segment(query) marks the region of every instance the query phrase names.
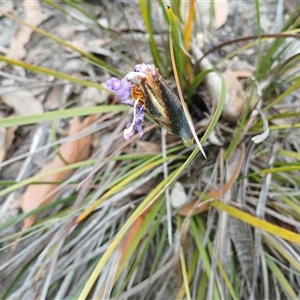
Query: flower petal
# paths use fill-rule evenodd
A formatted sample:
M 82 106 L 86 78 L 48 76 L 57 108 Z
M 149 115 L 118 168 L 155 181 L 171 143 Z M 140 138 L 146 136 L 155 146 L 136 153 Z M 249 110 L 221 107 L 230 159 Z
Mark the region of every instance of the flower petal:
M 131 99 L 125 99 L 127 100 L 122 100 L 121 103 L 128 105 L 132 107 L 134 106 L 135 100 Z
M 126 126 L 125 130 L 124 128 L 124 139 L 127 140 L 131 139 L 131 138 L 134 134 L 134 123 L 129 123 Z
M 106 85 L 108 88 L 109 89 L 117 94 L 121 100 L 125 100 L 130 97 L 131 93 L 131 83 L 125 78 L 124 78 L 120 80 L 114 77 L 112 77 L 106 81 Z
M 145 114 L 144 107 L 142 106 L 137 106 L 136 109 L 136 115 L 135 126 L 139 134 L 140 138 L 142 137 L 144 133 L 142 127 L 143 126 L 141 126 L 144 121 L 144 112 Z

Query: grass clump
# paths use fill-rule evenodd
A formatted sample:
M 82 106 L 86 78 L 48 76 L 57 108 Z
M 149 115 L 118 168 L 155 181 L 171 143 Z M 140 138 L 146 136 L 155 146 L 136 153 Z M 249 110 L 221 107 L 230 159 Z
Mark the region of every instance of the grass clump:
M 141 1 L 137 3 L 105 2 L 97 5 L 67 0 L 60 4 L 47 0 L 40 6 L 55 18 L 60 17 L 74 26 L 76 34 L 47 28 L 48 20 L 42 26 L 35 26 L 8 13 L 1 17 L 31 29 L 36 37 L 60 46 L 62 54 L 70 53 L 74 63 L 82 63 L 83 70 L 72 72 L 29 61 L 30 55 L 23 59 L 0 56 L 4 76 L 14 79 L 13 89 L 24 88 L 19 71 L 47 88 L 42 93 L 44 112 L 32 115 L 5 116 L 0 119 L 0 127 L 6 135 L 14 126 L 27 129 L 27 149 L 21 153 L 15 150 L 23 144 L 18 134 L 2 160 L 0 244 L 1 298 L 56 299 L 154 299 L 220 299 L 245 299 L 296 298 L 299 293 L 300 252 L 299 217 L 299 85 L 299 5 L 289 11 L 287 20 L 281 23 L 280 32 L 270 34 L 262 31 L 265 6 L 257 1 L 250 7 L 255 17 L 251 19 L 256 28 L 256 33 L 237 38 L 234 26 L 231 38 L 215 43 L 223 34 L 232 17 L 231 13 L 220 27 L 213 27 L 213 21 L 221 18 L 217 1 L 209 2 L 205 14 L 197 1 L 172 1 L 169 8 L 164 1 Z M 184 147 L 180 138 L 165 133 L 147 116 L 143 125 L 144 135 L 141 141 L 136 133 L 129 141 L 125 141 L 122 132 L 131 118 L 132 111 L 107 90 L 104 82 L 113 76 L 121 79 L 139 63 L 154 64 L 169 85 L 183 93 L 189 113 L 207 158 L 200 155 L 198 145 Z M 66 99 L 53 109 L 47 109 L 47 99 L 54 86 L 62 87 L 59 97 Z M 15 164 L 20 164 L 14 179 L 7 175 Z M 86 40 L 80 47 L 75 44 L 84 35 Z M 87 37 L 95 43 L 88 47 Z M 91 97 L 94 104 L 84 105 Z M 28 52 L 35 45 L 28 43 Z

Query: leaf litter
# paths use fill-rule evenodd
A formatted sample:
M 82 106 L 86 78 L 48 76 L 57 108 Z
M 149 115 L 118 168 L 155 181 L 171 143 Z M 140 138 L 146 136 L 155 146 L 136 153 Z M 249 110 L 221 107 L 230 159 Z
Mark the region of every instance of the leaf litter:
M 31 91 L 27 90 L 12 92 L 11 92 L 1 96 L 2 101 L 7 105 L 13 109 L 16 115 L 23 116 L 30 115 L 39 114 L 43 113 L 43 106 L 39 100 L 35 97 Z
M 28 43 L 33 32 L 31 28 L 22 25 L 19 30 L 16 36 L 12 38 L 10 46 L 9 54 L 8 54 L 10 58 L 19 59 L 23 59 L 26 55 L 26 51 L 25 47 L 27 43 Z M 23 5 L 26 15 L 25 21 L 29 24 L 33 26 L 37 26 L 49 18 L 50 16 L 42 12 L 41 6 L 38 1 L 24 0 Z
M 58 154 L 54 157 L 53 161 L 42 168 L 37 175 L 41 175 L 48 172 L 55 170 L 64 166 L 70 164 L 87 159 L 89 156 L 92 139 L 92 135 L 91 134 L 71 142 L 65 142 L 59 149 Z M 21 207 L 24 213 L 29 212 L 54 200 L 59 193 L 57 184 L 40 184 L 38 185 L 30 185 L 26 190 L 24 194 Z M 81 131 L 91 124 L 95 119 L 95 115 L 90 115 L 82 123 L 78 117 L 73 118 L 70 124 L 69 137 Z M 43 177 L 41 182 L 60 182 L 67 179 L 71 172 L 67 170 Z M 33 215 L 24 220 L 23 230 L 25 230 L 31 226 L 35 220 L 35 216 Z

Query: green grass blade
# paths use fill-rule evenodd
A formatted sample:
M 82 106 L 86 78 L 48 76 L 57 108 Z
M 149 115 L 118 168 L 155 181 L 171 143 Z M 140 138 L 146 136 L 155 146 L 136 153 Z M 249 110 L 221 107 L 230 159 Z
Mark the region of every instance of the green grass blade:
M 95 17 L 88 13 L 85 9 L 80 7 L 78 2 L 74 1 L 67 0 L 63 0 L 66 4 L 73 8 L 84 16 L 88 18 L 90 20 L 101 29 L 107 31 L 114 32 L 114 31 L 110 29 L 105 27 L 101 24 L 99 22 Z M 43 0 L 49 2 L 52 0 Z
M 182 50 L 182 39 L 181 34 L 180 27 L 171 8 L 169 6 L 168 9 L 168 13 L 170 28 L 170 33 L 172 37 L 173 42 L 173 46 L 175 59 L 177 71 L 181 88 L 184 89 L 186 85 L 184 78 L 185 71 L 184 64 L 183 56 L 184 54 Z
M 77 21 L 77 22 L 86 26 L 86 23 L 84 22 L 79 18 L 77 18 L 66 9 L 57 2 L 55 2 L 51 0 L 43 0 L 45 3 L 61 12 L 66 15 Z M 97 19 L 88 13 L 83 9 L 80 8 L 77 4 L 73 3 L 71 3 L 70 6 L 72 6 L 82 14 L 92 21 L 101 29 L 113 32 L 111 29 L 105 27 L 99 23 Z M 68 3 L 66 4 L 69 4 L 69 0 Z
M 120 294 L 125 288 L 131 279 L 131 278 L 139 264 L 141 263 L 142 259 L 150 245 L 158 229 L 161 224 L 161 220 L 165 212 L 165 206 L 161 208 L 161 205 L 165 202 L 163 197 L 158 201 L 156 202 L 147 214 L 135 238 L 132 242 L 127 251 L 120 266 L 119 273 L 123 270 L 127 262 L 136 250 L 143 236 L 144 236 L 148 233 L 145 243 L 138 256 L 134 259 L 134 263 L 128 275 L 126 280 L 122 284 L 123 287 L 119 289 L 120 291 L 118 295 L 115 295 L 116 299 L 119 299 Z M 157 254 L 154 260 L 155 260 L 151 269 L 155 270 L 154 265 L 156 265 L 156 257 L 160 257 L 160 249 L 164 243 L 166 238 L 167 228 L 166 225 L 163 231 L 158 248 Z M 151 227 L 150 232 L 148 231 Z M 150 270 L 150 274 L 152 273 Z
M 139 0 L 140 10 L 145 23 L 146 29 L 149 35 L 149 43 L 151 51 L 154 61 L 154 63 L 161 71 L 166 72 L 166 67 L 164 64 L 160 54 L 154 38 L 153 28 L 152 21 L 152 15 L 151 17 L 152 11 L 152 1 L 149 1 Z
M 278 283 L 285 291 L 289 299 L 298 299 L 296 292 L 296 290 L 295 292 L 287 279 L 281 271 L 279 267 L 267 256 L 266 257 L 266 262 L 272 273 L 275 277 L 277 279 Z
M 255 0 L 256 20 L 257 18 L 257 32 L 258 36 L 257 41 L 257 50 L 258 48 L 257 55 L 257 60 L 260 61 L 261 53 L 261 30 L 260 13 L 260 7 L 259 0 Z M 256 68 L 256 73 L 255 78 L 257 78 L 257 75 L 259 71 L 259 68 Z
M 300 273 L 300 263 L 286 248 L 285 249 L 281 243 L 276 242 L 276 239 L 272 237 L 270 238 L 267 234 L 265 235 L 264 236 L 264 240 L 271 246 L 278 251 L 279 254 L 288 261 L 291 266 L 293 266 L 298 273 Z
M 158 0 L 158 2 L 160 6 L 163 13 L 163 14 L 166 24 L 168 23 L 168 16 L 166 6 L 164 2 L 162 1 L 164 0 Z
M 146 208 L 150 203 L 154 203 L 161 195 L 164 191 L 166 184 L 170 182 L 170 178 L 174 178 L 174 177 L 178 171 L 178 169 L 174 171 L 154 189 L 150 193 L 133 213 L 122 227 L 114 239 L 109 245 L 106 251 L 100 259 L 98 263 L 85 285 L 80 295 L 79 299 L 86 299 L 93 286 L 108 260 L 129 229 L 140 215 Z
M 36 175 L 24 180 L 19 182 L 12 186 L 10 186 L 0 191 L 0 197 L 1 197 L 19 188 L 32 184 L 32 182 L 38 181 L 43 178 L 47 177 L 47 176 L 63 172 L 70 170 L 73 170 L 84 166 L 88 166 L 94 164 L 96 160 L 85 160 L 87 161 L 83 161 L 72 164 L 67 165 L 45 173 Z
M 202 240 L 199 234 L 199 228 L 201 233 L 203 230 L 202 234 L 204 234 L 205 228 L 201 219 L 200 216 L 195 216 L 191 221 L 190 228 L 199 252 L 199 256 L 202 258 L 202 262 L 204 269 L 206 276 L 207 274 L 208 281 L 211 277 L 211 264 L 209 255 L 202 242 Z M 213 294 L 215 299 L 220 299 L 220 294 L 215 284 L 213 291 Z M 198 227 L 203 227 L 201 231 L 201 228 Z
M 25 63 L 21 61 L 8 58 L 4 56 L 0 56 L 0 60 L 9 64 L 19 66 L 30 71 L 43 74 L 48 76 L 52 76 L 59 79 L 65 80 L 72 83 L 80 85 L 85 86 L 93 87 L 101 90 L 105 89 L 102 85 L 78 78 L 67 74 L 49 69 L 44 67 L 36 66 L 31 64 Z
M 208 277 L 206 273 L 204 271 L 201 275 L 201 276 L 197 293 L 197 299 L 206 299 L 207 290 L 208 284 Z
M 34 31 L 61 45 L 62 46 L 67 47 L 78 53 L 84 57 L 89 61 L 101 68 L 117 76 L 121 76 L 122 75 L 119 71 L 108 64 L 94 55 L 84 51 L 77 47 L 56 36 L 51 34 L 40 28 L 33 26 L 26 22 L 25 22 L 18 18 L 11 15 L 5 14 L 6 16 L 7 17 L 20 24 L 24 26 L 28 27 Z
M 218 104 L 210 123 L 206 131 L 201 140 L 201 143 L 204 144 L 208 138 L 211 133 L 214 129 L 220 117 L 224 107 L 226 98 L 226 85 L 225 81 L 223 77 L 221 77 L 222 84 L 221 93 L 221 97 Z
M 187 101 L 188 103 L 191 99 L 191 98 L 201 82 L 203 81 L 207 74 L 214 71 L 213 69 L 209 69 L 204 71 L 196 75 L 193 82 L 189 88 L 188 91 Z
M 29 260 L 21 269 L 18 274 L 14 277 L 13 281 L 10 282 L 9 286 L 6 290 L 1 297 L 2 300 L 10 299 L 9 298 L 9 296 L 12 291 L 13 290 L 15 285 L 17 284 L 19 280 L 24 274 L 28 269 L 32 263 L 33 263 L 36 258 L 35 256 Z
M 264 107 L 264 110 L 268 110 L 269 109 L 283 100 L 283 99 L 294 91 L 300 88 L 300 77 L 297 77 L 295 83 L 290 86 L 287 90 L 278 97 L 271 102 L 271 103 Z
M 276 38 L 266 53 L 263 57 L 261 57 L 260 61 L 257 65 L 256 74 L 256 80 L 260 81 L 265 79 L 269 70 L 270 70 L 274 62 L 278 60 L 278 55 L 280 54 L 276 54 L 285 41 L 285 39 L 280 38 Z M 294 11 L 284 25 L 282 29 L 282 32 L 289 30 L 292 30 L 296 28 L 300 25 L 300 18 L 299 14 L 300 10 L 300 5 L 298 5 L 295 9 Z M 281 53 L 282 55 L 282 50 Z
M 3 127 L 18 126 L 32 124 L 46 121 L 63 119 L 66 118 L 71 118 L 77 116 L 84 116 L 94 114 L 113 112 L 116 113 L 126 111 L 130 108 L 124 105 L 102 105 L 104 106 L 90 107 L 84 107 L 68 109 L 56 111 L 46 112 L 42 114 L 23 116 L 10 117 L 2 119 L 0 119 L 0 128 Z
M 294 232 L 278 226 L 264 220 L 258 218 L 242 211 L 232 206 L 227 205 L 219 201 L 212 201 L 211 205 L 221 210 L 226 212 L 230 215 L 251 225 L 255 227 L 270 233 L 281 237 L 287 240 L 288 241 L 300 244 L 300 235 Z
M 5 221 L 1 223 L 0 224 L 0 231 L 5 229 L 18 223 L 23 220 L 27 217 L 40 213 L 54 207 L 58 205 L 72 203 L 70 202 L 74 201 L 75 197 L 70 197 L 65 199 L 54 201 L 56 202 L 49 203 L 42 206 L 27 213 L 22 213 Z
M 246 124 L 249 110 L 250 110 L 250 106 L 251 100 L 256 89 L 255 83 L 253 81 L 252 83 L 251 92 L 247 102 L 246 105 L 245 109 L 244 109 L 237 128 L 236 129 L 235 133 L 226 151 L 225 150 L 224 158 L 227 159 L 231 154 L 233 150 L 237 145 L 237 143 L 239 139 L 245 124 Z

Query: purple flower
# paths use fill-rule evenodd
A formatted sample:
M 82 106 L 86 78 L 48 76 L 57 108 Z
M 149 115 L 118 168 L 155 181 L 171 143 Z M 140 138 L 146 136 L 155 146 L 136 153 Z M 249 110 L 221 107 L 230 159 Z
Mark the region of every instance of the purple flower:
M 121 100 L 121 103 L 128 105 L 132 107 L 134 106 L 134 104 L 136 101 L 132 99 L 127 99 L 125 100 Z
M 136 77 L 138 75 L 143 77 L 147 77 L 147 74 L 150 73 L 153 77 L 156 82 L 158 82 L 159 81 L 158 74 L 157 70 L 154 65 L 147 64 L 143 63 L 144 64 L 139 64 L 135 66 L 134 71 L 136 71 L 131 73 L 136 73 Z
M 133 123 L 128 123 L 126 126 L 125 130 L 124 128 L 124 139 L 127 140 L 131 139 L 131 138 L 134 134 L 134 127 L 133 129 L 134 124 Z
M 124 131 L 124 136 L 125 140 L 129 140 L 133 135 L 134 133 L 134 129 L 136 129 L 138 131 L 140 138 L 142 137 L 144 133 L 141 125 L 144 120 L 144 113 L 145 111 L 143 106 L 139 105 L 139 104 L 136 100 L 134 107 L 134 115 L 132 123 L 128 123 L 126 126 L 126 128 Z
M 120 80 L 116 78 L 113 77 L 106 81 L 106 84 L 109 89 L 117 94 L 121 100 L 125 100 L 130 97 L 131 93 L 131 83 L 125 78 L 124 78 Z
M 135 126 L 140 136 L 140 138 L 142 137 L 144 133 L 141 125 L 144 121 L 144 114 L 145 110 L 143 106 L 137 106 L 136 109 L 136 115 Z
M 138 100 L 132 99 L 128 99 L 131 95 L 131 88 L 132 84 L 139 84 L 139 77 L 144 77 L 146 76 L 145 72 L 149 65 L 141 64 L 143 65 L 138 65 L 134 72 L 128 73 L 125 77 L 120 80 L 113 77 L 106 81 L 107 88 L 116 93 L 120 98 L 122 103 L 130 106 L 134 108 L 134 114 L 132 123 L 128 123 L 124 131 L 124 136 L 125 140 L 129 140 L 134 135 L 135 129 L 138 131 L 140 138 L 142 137 L 144 133 L 142 128 L 142 124 L 144 120 L 144 115 L 145 111 L 144 107 Z M 127 79 L 128 75 L 132 82 Z

